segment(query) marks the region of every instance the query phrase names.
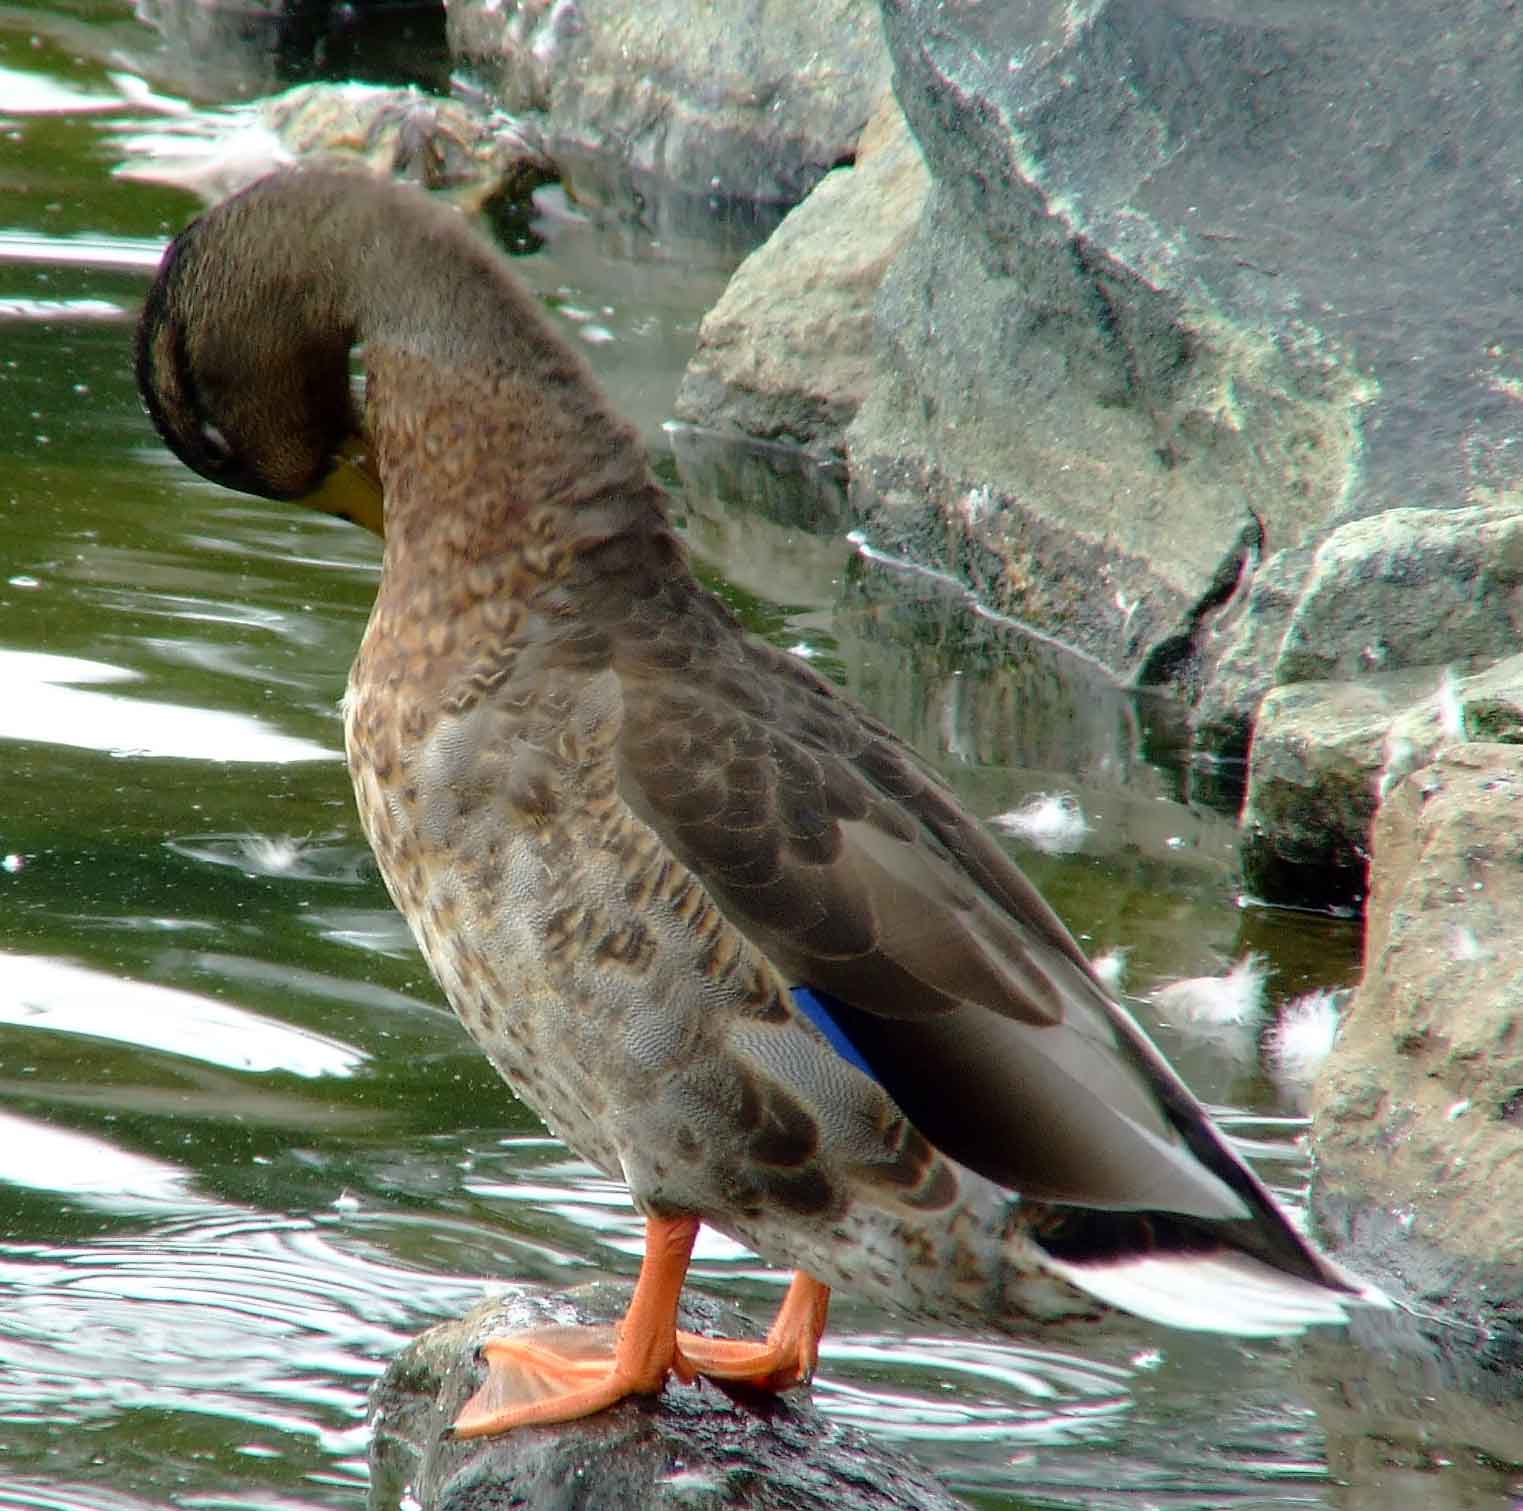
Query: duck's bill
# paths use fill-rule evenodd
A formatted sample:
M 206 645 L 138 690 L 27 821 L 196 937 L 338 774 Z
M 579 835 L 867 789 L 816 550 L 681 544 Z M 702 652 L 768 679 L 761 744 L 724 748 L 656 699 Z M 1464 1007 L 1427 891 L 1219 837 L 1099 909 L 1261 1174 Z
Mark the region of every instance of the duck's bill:
M 362 435 L 355 434 L 339 451 L 332 469 L 319 489 L 302 500 L 304 505 L 351 521 L 384 538 L 384 510 L 381 483 L 368 447 Z

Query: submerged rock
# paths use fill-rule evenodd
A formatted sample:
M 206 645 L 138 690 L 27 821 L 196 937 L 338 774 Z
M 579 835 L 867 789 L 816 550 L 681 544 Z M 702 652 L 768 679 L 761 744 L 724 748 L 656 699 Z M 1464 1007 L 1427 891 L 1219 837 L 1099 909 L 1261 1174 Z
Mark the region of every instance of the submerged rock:
M 429 189 L 468 190 L 477 204 L 496 198 L 526 200 L 533 189 L 554 179 L 558 173 L 529 128 L 498 112 L 481 111 L 462 101 L 427 95 L 418 90 L 349 83 L 300 85 L 276 95 L 218 109 L 194 110 L 154 96 L 162 117 L 151 129 L 137 121 L 116 133 L 115 144 L 122 157 L 114 176 L 186 188 L 211 202 L 236 191 L 278 166 L 306 156 L 329 154 L 358 160 L 378 174 L 414 180 Z
M 509 1506 L 587 1511 L 957 1511 L 959 1502 L 910 1459 L 820 1413 L 802 1389 L 778 1398 L 743 1392 L 729 1395 L 706 1381 L 690 1387 L 672 1385 L 656 1400 L 631 1400 L 581 1421 L 459 1442 L 445 1435 L 448 1425 L 480 1380 L 476 1350 L 487 1337 L 551 1323 L 615 1321 L 622 1316 L 633 1288 L 627 1284 L 599 1283 L 555 1297 L 498 1299 L 420 1335 L 393 1360 L 371 1394 L 373 1508 L 397 1507 L 409 1498 L 424 1511 L 498 1511 Z M 680 1320 L 683 1328 L 730 1336 L 760 1336 L 740 1315 L 689 1293 Z
M 466 0 L 448 7 L 451 51 L 477 68 L 509 110 L 538 115 L 555 156 L 580 149 L 615 155 L 629 170 L 650 173 L 697 193 L 793 204 L 832 167 L 851 158 L 870 112 L 886 85 L 888 66 L 877 5 L 871 0 L 790 0 L 764 6 L 661 0 L 632 5 L 616 0 L 532 0 L 506 8 L 493 0 Z

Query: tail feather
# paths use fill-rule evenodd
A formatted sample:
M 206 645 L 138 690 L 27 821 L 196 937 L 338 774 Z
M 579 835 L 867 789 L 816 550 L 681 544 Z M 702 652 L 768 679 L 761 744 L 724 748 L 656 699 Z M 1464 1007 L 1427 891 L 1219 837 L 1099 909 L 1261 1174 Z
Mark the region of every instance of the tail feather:
M 1392 1304 L 1378 1289 L 1361 1283 L 1324 1258 L 1331 1277 L 1344 1282 L 1346 1288 L 1286 1273 L 1238 1250 L 1222 1248 L 1211 1252 L 1151 1252 L 1087 1263 L 1048 1256 L 1049 1269 L 1082 1290 L 1119 1309 L 1172 1327 L 1252 1337 L 1298 1334 L 1310 1326 L 1344 1323 L 1353 1309 L 1363 1306 L 1388 1307 Z

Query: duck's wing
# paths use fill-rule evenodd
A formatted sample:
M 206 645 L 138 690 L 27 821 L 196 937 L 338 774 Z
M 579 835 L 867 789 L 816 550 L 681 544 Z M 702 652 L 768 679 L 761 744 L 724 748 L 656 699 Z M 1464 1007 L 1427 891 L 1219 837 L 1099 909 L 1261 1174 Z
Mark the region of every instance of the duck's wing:
M 1151 1211 L 1251 1227 L 1273 1203 L 1128 1014 L 1109 996 L 1050 907 L 978 823 L 898 739 L 794 658 L 739 638 L 691 661 L 680 676 L 625 677 L 626 722 L 620 745 L 621 783 L 628 801 L 702 882 L 728 919 L 792 978 L 929 1141 L 960 1162 L 1028 1198 L 1113 1211 Z M 1289 1235 L 1284 1245 L 1303 1266 L 1301 1243 Z

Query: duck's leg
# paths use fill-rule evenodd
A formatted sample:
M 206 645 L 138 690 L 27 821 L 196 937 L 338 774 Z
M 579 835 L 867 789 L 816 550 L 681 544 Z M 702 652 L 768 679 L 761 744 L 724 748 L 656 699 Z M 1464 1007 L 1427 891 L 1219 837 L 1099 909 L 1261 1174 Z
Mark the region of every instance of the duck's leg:
M 699 1226 L 697 1218 L 648 1218 L 645 1254 L 628 1311 L 618 1327 L 545 1327 L 484 1344 L 488 1376 L 454 1420 L 456 1437 L 486 1436 L 520 1426 L 558 1423 L 592 1415 L 631 1395 L 659 1393 L 669 1372 L 689 1383 L 699 1374 L 773 1390 L 787 1389 L 812 1377 L 828 1310 L 829 1288 L 798 1270 L 765 1342 L 714 1339 L 675 1330 L 678 1303 Z
M 487 1377 L 456 1418 L 452 1428 L 457 1437 L 485 1436 L 520 1426 L 564 1422 L 595 1414 L 629 1396 L 659 1393 L 669 1372 L 689 1381 L 694 1375 L 678 1351 L 675 1323 L 679 1299 L 699 1225 L 697 1218 L 647 1218 L 644 1258 L 628 1311 L 618 1327 L 548 1327 L 485 1343 Z

